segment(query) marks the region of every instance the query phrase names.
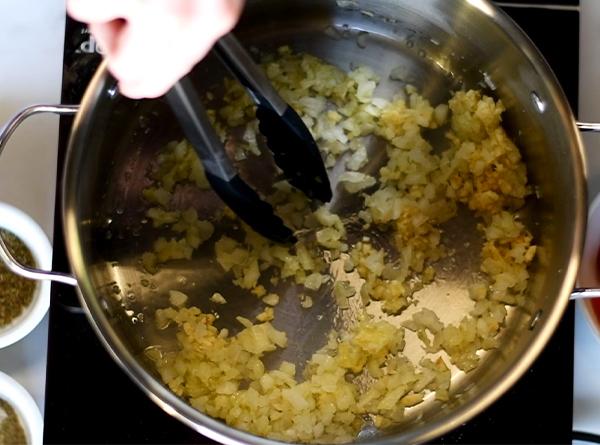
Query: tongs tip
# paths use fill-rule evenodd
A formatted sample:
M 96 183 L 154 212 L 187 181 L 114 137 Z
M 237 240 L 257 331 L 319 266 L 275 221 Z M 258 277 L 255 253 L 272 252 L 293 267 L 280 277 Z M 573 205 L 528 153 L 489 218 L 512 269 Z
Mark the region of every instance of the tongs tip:
M 317 145 L 312 135 L 298 114 L 289 105 L 281 116 L 273 109 L 258 103 L 256 115 L 259 122 L 259 130 L 265 137 L 268 146 L 273 155 L 275 163 L 279 166 L 290 183 L 311 199 L 316 199 L 322 202 L 329 202 L 332 198 L 332 192 L 330 183 L 324 163 Z

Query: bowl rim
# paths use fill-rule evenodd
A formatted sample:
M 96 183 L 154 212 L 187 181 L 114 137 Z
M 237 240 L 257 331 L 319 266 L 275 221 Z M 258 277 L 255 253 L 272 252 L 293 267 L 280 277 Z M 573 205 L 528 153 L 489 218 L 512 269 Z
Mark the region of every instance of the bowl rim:
M 4 400 L 10 404 L 16 412 L 19 418 L 27 436 L 28 442 L 35 445 L 43 443 L 43 418 L 40 410 L 37 404 L 29 392 L 18 382 L 12 377 L 0 371 L 0 399 Z
M 50 241 L 44 231 L 28 214 L 13 206 L 4 202 L 0 202 L 0 228 L 11 232 L 21 240 L 30 251 L 38 268 L 51 271 L 52 261 L 52 247 Z M 0 328 L 0 349 L 16 343 L 30 333 L 42 320 L 49 309 L 50 297 L 50 282 L 46 281 L 36 282 L 36 286 L 31 304 L 17 317 L 6 326 Z

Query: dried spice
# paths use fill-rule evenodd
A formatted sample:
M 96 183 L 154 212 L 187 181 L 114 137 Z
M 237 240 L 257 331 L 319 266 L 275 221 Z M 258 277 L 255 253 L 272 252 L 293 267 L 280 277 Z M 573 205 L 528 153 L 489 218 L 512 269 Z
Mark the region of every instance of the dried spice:
M 0 445 L 19 445 L 27 443 L 26 435 L 19 418 L 12 406 L 7 402 L 1 399 L 0 400 Z
M 34 281 L 29 280 L 19 276 L 11 272 L 0 261 L 0 327 L 5 326 L 22 313 L 25 308 L 31 303 L 36 285 Z M 6 231 L 0 231 L 5 242 L 14 257 L 22 264 L 32 267 L 35 265 L 31 252 L 29 250 L 21 240 L 11 233 Z

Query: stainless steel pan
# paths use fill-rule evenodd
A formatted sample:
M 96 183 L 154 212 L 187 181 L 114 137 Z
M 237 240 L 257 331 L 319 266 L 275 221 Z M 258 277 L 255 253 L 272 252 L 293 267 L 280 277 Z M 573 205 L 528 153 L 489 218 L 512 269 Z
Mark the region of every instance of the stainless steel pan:
M 484 88 L 506 104 L 505 127 L 523 150 L 531 183 L 536 185 L 537 197 L 530 199 L 523 214 L 540 248 L 532 273 L 527 306 L 511 310 L 499 349 L 487 354 L 475 371 L 453 375 L 451 403 L 442 404 L 433 401 L 420 405 L 401 426 L 361 438 L 367 443 L 407 443 L 428 441 L 469 420 L 503 394 L 531 365 L 551 336 L 567 304 L 574 284 L 585 230 L 586 208 L 585 172 L 580 135 L 562 90 L 538 50 L 507 16 L 485 0 L 287 0 L 250 0 L 236 34 L 246 45 L 269 51 L 284 43 L 320 57 L 344 69 L 364 63 L 376 69 L 384 79 L 376 94 L 385 96 L 398 89 L 400 84 L 387 76 L 395 67 L 402 66 L 404 81 L 417 86 L 433 103 L 448 99 L 452 90 L 463 87 Z M 141 223 L 147 206 L 141 198 L 141 190 L 148 185 L 145 171 L 159 149 L 171 140 L 182 138 L 177 124 L 162 100 L 136 102 L 124 99 L 116 91 L 115 82 L 102 65 L 89 86 L 75 119 L 66 160 L 62 205 L 66 245 L 73 275 L 26 270 L 14 264 L 14 270 L 36 279 L 50 279 L 78 286 L 79 295 L 90 321 L 110 353 L 123 369 L 159 406 L 199 432 L 224 443 L 274 443 L 231 428 L 195 410 L 164 387 L 141 352 L 150 345 L 167 341 L 151 322 L 154 309 L 167 305 L 166 290 L 179 289 L 191 294 L 193 304 L 205 305 L 206 297 L 216 290 L 233 295 L 230 280 L 214 265 L 211 248 L 204 249 L 190 261 L 169 264 L 156 275 L 147 277 L 136 262 L 156 234 Z M 466 215 L 446 228 L 448 244 L 457 247 L 456 264 L 441 265 L 437 282 L 421 291 L 419 299 L 435 301 L 443 321 L 454 321 L 461 314 L 471 273 L 477 269 L 478 239 L 473 220 Z M 275 325 L 285 328 L 292 340 L 281 358 L 301 363 L 324 343 L 327 330 L 351 322 L 354 313 L 341 314 L 328 296 L 322 299 L 308 312 L 284 301 L 278 307 Z M 76 106 L 33 107 L 19 114 L 0 135 L 0 150 L 22 119 L 37 112 L 74 114 Z M 198 89 L 214 84 L 225 74 L 208 58 L 195 71 Z M 220 321 L 226 327 L 237 314 L 252 316 L 260 309 L 241 300 L 229 304 Z M 210 214 L 220 203 L 210 194 L 180 197 L 195 202 L 202 214 Z M 373 171 L 377 168 L 378 146 L 370 147 Z M 345 202 L 333 201 L 333 209 L 350 212 Z M 253 177 L 261 177 L 259 165 L 253 165 Z M 0 249 L 3 260 L 15 263 Z M 471 249 L 458 248 L 471 240 Z

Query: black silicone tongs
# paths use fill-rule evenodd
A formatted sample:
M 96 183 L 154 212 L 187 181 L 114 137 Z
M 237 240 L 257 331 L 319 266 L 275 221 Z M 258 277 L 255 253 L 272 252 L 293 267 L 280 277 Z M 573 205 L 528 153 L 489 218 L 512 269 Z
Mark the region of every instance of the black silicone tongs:
M 224 64 L 247 89 L 257 106 L 256 115 L 259 121 L 259 130 L 264 136 L 275 161 L 290 183 L 309 197 L 324 202 L 331 200 L 332 192 L 324 164 L 314 139 L 299 116 L 279 95 L 272 86 L 265 75 L 233 35 L 229 34 L 219 40 L 214 50 Z M 274 212 L 272 206 L 261 199 L 253 189 L 240 178 L 228 157 L 221 141 L 211 125 L 203 105 L 190 79 L 184 76 L 166 95 L 168 101 L 187 137 L 202 161 L 209 183 L 222 200 L 245 222 L 257 232 L 274 241 L 286 243 L 296 241 L 293 233 Z
M 311 198 L 326 202 L 330 201 L 333 195 L 325 167 L 318 148 L 314 139 L 299 115 L 281 98 L 264 73 L 254 62 L 252 58 L 233 34 L 229 33 L 221 38 L 214 47 L 214 51 L 229 70 L 249 92 L 257 107 L 256 116 L 259 121 L 259 129 L 265 138 L 276 163 L 284 173 L 290 183 Z

